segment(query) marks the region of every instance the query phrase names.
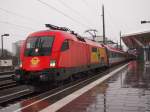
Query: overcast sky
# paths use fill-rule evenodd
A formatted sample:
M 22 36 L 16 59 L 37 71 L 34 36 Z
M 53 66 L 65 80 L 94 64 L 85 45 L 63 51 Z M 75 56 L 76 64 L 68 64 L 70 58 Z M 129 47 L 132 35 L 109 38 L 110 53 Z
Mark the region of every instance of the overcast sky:
M 26 39 L 27 35 L 35 31 L 46 29 L 44 26 L 45 23 L 48 23 L 60 26 L 64 26 L 69 28 L 75 31 L 81 35 L 85 35 L 84 31 L 90 28 L 94 28 L 98 31 L 98 35 L 102 35 L 102 19 L 101 15 L 102 9 L 101 7 L 103 3 L 105 7 L 106 36 L 112 40 L 119 41 L 119 35 L 120 29 L 123 34 L 128 34 L 140 32 L 145 31 L 150 31 L 150 24 L 140 24 L 140 20 L 150 20 L 150 0 L 0 0 L 0 35 L 5 33 L 9 33 L 10 35 L 9 37 L 4 39 L 4 47 L 11 51 L 12 51 L 12 43 L 16 41 Z

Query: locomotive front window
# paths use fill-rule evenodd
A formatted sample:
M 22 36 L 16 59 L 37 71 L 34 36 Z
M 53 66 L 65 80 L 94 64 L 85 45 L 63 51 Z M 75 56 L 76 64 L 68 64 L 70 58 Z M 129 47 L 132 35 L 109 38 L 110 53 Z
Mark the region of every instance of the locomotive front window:
M 50 55 L 53 42 L 54 38 L 54 37 L 45 36 L 41 36 L 39 37 L 29 37 L 26 43 L 25 57 L 26 56 L 43 56 Z

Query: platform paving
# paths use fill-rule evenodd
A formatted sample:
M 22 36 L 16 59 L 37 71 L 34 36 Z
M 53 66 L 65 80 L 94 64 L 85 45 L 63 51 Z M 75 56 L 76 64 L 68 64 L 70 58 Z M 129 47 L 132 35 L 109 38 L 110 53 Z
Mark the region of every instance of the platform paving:
M 98 85 L 89 91 L 85 93 L 65 106 L 59 110 L 57 111 L 60 112 L 150 112 L 150 66 L 146 66 L 142 63 L 135 61 L 131 61 L 133 62 L 130 62 L 127 68 L 115 75 L 113 77 Z
M 93 82 L 74 92 L 69 95 L 64 95 L 67 93 L 61 94 L 59 97 L 59 94 L 53 97 L 50 95 L 43 96 L 43 95 L 39 98 L 34 98 L 28 101 L 19 102 L 13 105 L 11 105 L 7 107 L 0 110 L 0 112 L 40 112 L 38 111 L 45 112 L 55 112 L 56 109 L 57 111 L 58 112 L 150 112 L 150 65 L 144 65 L 143 63 L 135 61 L 132 61 L 114 70 Z

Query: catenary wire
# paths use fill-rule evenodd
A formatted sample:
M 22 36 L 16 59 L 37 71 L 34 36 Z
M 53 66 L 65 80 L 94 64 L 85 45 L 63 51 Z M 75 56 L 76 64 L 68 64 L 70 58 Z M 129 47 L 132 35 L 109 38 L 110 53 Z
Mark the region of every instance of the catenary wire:
M 91 28 L 85 24 L 84 24 L 81 22 L 77 20 L 66 14 L 60 10 L 47 3 L 40 0 L 37 0 L 37 1 L 46 6 L 55 11 L 59 13 L 65 17 L 78 24 L 82 26 L 82 27 L 89 28 Z
M 23 29 L 27 29 L 30 30 L 28 29 L 32 30 L 36 30 L 34 29 L 29 27 L 16 24 L 5 21 L 0 21 L 0 23 L 12 25 Z
M 12 11 L 10 11 L 0 7 L 0 10 L 6 13 L 19 17 L 27 20 L 33 22 L 37 24 L 39 24 L 40 21 L 38 21 L 32 18 L 28 17 L 25 16 Z
M 62 0 L 57 1 L 60 3 L 65 7 L 70 10 L 72 10 L 72 12 L 73 12 L 79 17 L 83 19 L 88 23 L 89 23 L 93 26 L 96 26 L 92 24 L 94 23 L 90 23 L 92 22 L 90 21 L 83 15 L 78 11 L 74 9 Z

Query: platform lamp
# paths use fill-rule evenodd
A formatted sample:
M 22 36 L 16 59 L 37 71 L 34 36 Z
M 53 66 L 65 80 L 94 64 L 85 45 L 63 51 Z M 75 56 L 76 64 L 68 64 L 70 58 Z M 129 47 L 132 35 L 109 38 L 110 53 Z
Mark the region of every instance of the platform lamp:
M 142 19 L 141 24 L 150 23 L 150 21 L 147 21 L 143 20 Z
M 142 21 L 141 20 L 141 24 L 150 23 L 150 21 L 144 21 L 146 20 Z
M 1 36 L 1 42 L 2 48 L 2 52 L 1 56 L 3 57 L 3 37 L 5 37 L 6 35 L 6 37 L 10 35 L 8 34 L 4 34 L 2 35 Z

